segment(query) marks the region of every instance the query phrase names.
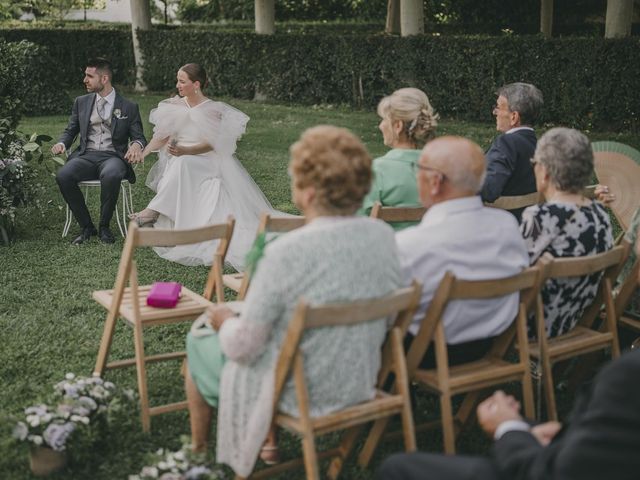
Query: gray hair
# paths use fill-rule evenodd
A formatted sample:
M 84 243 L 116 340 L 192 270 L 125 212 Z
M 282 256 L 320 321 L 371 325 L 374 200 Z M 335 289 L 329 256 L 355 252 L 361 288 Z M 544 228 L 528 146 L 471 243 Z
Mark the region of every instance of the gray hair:
M 577 130 L 563 127 L 558 127 L 547 131 L 539 140 L 535 151 L 534 160 L 544 165 L 553 183 L 559 190 L 572 193 L 578 193 L 590 182 L 594 167 L 593 151 L 589 140 L 584 134 Z
M 510 111 L 519 113 L 521 125 L 534 125 L 538 118 L 542 109 L 544 103 L 541 91 L 533 85 L 527 83 L 517 82 L 502 86 L 497 90 L 496 95 L 506 97 Z

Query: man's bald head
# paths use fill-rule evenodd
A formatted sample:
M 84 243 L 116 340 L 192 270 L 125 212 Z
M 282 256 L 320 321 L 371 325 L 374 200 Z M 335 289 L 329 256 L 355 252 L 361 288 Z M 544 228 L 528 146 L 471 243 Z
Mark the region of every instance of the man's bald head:
M 486 166 L 484 154 L 480 147 L 472 141 L 462 137 L 454 136 L 444 136 L 431 141 L 424 147 L 419 161 L 424 166 L 430 167 L 441 173 L 449 184 L 444 187 L 450 195 L 456 197 L 476 195 L 480 190 L 485 179 Z

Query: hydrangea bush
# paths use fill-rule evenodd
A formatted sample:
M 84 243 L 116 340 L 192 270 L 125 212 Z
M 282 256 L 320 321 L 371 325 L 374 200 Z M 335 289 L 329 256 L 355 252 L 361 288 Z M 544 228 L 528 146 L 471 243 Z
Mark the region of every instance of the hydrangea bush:
M 57 451 L 66 451 L 68 441 L 75 432 L 88 429 L 94 425 L 109 420 L 112 415 L 135 402 L 135 396 L 132 390 L 119 389 L 112 383 L 97 377 L 84 377 L 76 376 L 72 373 L 67 373 L 64 380 L 54 385 L 50 404 L 42 404 L 26 408 L 24 412 L 25 416 L 24 420 L 18 421 L 14 429 L 13 434 L 16 439 L 27 442 L 36 446 L 45 446 Z
M 227 478 L 223 473 L 222 469 L 214 467 L 208 462 L 205 453 L 196 453 L 191 450 L 188 437 L 182 437 L 183 445 L 181 449 L 174 452 L 164 449 L 160 449 L 150 456 L 150 464 L 142 468 L 139 474 L 129 476 L 127 480 L 221 480 Z

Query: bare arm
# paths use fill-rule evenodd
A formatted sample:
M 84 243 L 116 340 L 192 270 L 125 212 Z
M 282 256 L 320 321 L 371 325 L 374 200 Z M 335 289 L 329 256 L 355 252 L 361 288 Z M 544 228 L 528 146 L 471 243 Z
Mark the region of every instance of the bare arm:
M 150 153 L 157 151 L 161 148 L 166 144 L 170 137 L 160 138 L 154 136 L 144 149 L 142 154 L 143 158 L 147 156 Z
M 214 149 L 207 143 L 201 143 L 194 145 L 190 146 L 186 146 L 175 144 L 170 143 L 167 149 L 168 153 L 174 156 L 189 155 L 196 155 L 206 153 Z

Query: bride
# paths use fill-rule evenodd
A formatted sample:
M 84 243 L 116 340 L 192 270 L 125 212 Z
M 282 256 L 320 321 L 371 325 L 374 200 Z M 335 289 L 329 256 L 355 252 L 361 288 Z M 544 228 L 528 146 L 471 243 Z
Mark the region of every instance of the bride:
M 159 159 L 149 172 L 146 183 L 157 194 L 144 210 L 130 217 L 140 226 L 155 226 L 159 228 L 186 229 L 224 222 L 229 214 L 235 216 L 236 224 L 226 259 L 236 270 L 244 270 L 245 257 L 253 242 L 262 212 L 276 213 L 257 185 L 234 156 L 237 140 L 244 133 L 249 117 L 240 111 L 226 104 L 206 98 L 201 91 L 207 82 L 206 72 L 199 64 L 189 63 L 180 68 L 177 73 L 178 96 L 161 101 L 150 114 L 150 122 L 155 125 L 153 137 L 142 153 L 145 157 L 152 152 L 159 152 Z M 158 248 L 156 252 L 163 258 L 186 265 L 211 264 L 215 242 L 205 242 L 200 244 Z

